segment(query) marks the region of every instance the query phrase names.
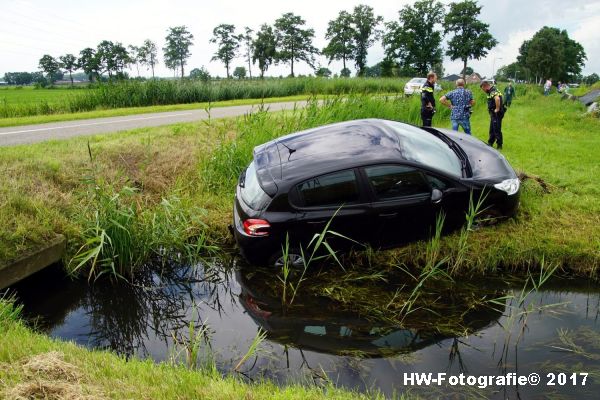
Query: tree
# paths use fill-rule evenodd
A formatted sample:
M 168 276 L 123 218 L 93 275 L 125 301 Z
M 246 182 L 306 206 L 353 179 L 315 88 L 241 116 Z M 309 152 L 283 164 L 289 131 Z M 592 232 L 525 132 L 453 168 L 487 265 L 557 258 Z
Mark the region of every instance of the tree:
M 325 37 L 329 41 L 326 47 L 322 50 L 322 54 L 328 58 L 330 65 L 333 60 L 342 60 L 344 70 L 347 69 L 346 61 L 352 59 L 355 51 L 354 37 L 355 33 L 352 16 L 347 11 L 341 11 L 336 19 L 329 21 Z
M 205 83 L 209 81 L 210 81 L 211 77 L 209 73 L 203 65 L 201 68 L 195 68 L 191 71 L 190 72 L 190 78 L 194 79 L 198 79 Z
M 187 62 L 187 60 L 191 55 L 190 48 L 193 44 L 193 35 L 189 32 L 185 26 L 178 26 L 168 28 L 168 33 L 165 39 L 166 41 L 166 45 L 163 49 L 165 61 L 165 65 L 169 68 L 174 69 L 178 67 L 181 69 L 181 78 L 184 78 L 184 67 Z
M 218 48 L 211 60 L 211 61 L 218 60 L 225 64 L 227 78 L 230 78 L 230 66 L 231 62 L 237 55 L 238 50 L 240 46 L 240 36 L 235 35 L 235 26 L 230 24 L 221 24 L 213 29 L 213 38 L 211 38 L 209 42 L 217 44 Z
M 253 62 L 258 62 L 260 73 L 260 77 L 263 78 L 265 73 L 271 64 L 275 61 L 276 51 L 276 37 L 273 28 L 267 24 L 263 24 L 258 32 L 253 42 L 253 51 L 252 58 Z
M 495 78 L 499 81 L 504 81 L 525 79 L 526 77 L 530 75 L 530 71 L 524 66 L 517 62 L 512 63 L 501 67 L 497 70 Z
M 244 79 L 246 76 L 246 68 L 242 66 L 237 66 L 239 67 L 236 67 L 233 73 L 233 76 L 238 79 Z
M 47 54 L 39 60 L 39 67 L 47 76 L 48 79 L 52 84 L 55 80 L 55 75 L 60 71 L 60 66 L 57 60 L 53 57 Z
M 111 41 L 104 40 L 97 46 L 96 55 L 99 61 L 100 71 L 108 72 L 109 80 L 112 80 L 113 74 L 119 79 L 123 77 L 123 71 L 131 62 L 129 54 L 126 48 L 119 42 L 114 43 Z
M 588 85 L 592 85 L 594 84 L 600 80 L 600 76 L 596 73 L 592 73 L 592 74 L 583 78 L 583 83 L 587 84 Z
M 444 33 L 455 35 L 448 41 L 448 49 L 445 53 L 453 60 L 459 59 L 463 61 L 463 78 L 464 80 L 468 59 L 480 59 L 486 56 L 489 50 L 496 46 L 498 42 L 488 31 L 489 25 L 484 23 L 478 19 L 482 7 L 477 5 L 476 1 L 468 0 L 450 4 L 450 9 L 444 20 Z
M 375 16 L 372 7 L 365 5 L 359 5 L 354 8 L 352 15 L 352 19 L 354 26 L 354 58 L 356 66 L 358 70 L 358 76 L 363 76 L 368 52 L 368 48 L 372 46 L 376 40 L 380 37 L 381 33 L 376 27 L 383 22 L 383 18 L 380 16 Z
M 583 48 L 579 43 L 569 38 L 568 34 L 565 30 L 561 30 L 545 26 L 536 33 L 531 40 L 526 40 L 519 49 L 518 63 L 530 69 L 536 80 L 550 77 L 562 81 L 569 81 L 576 80 L 580 73 L 587 57 Z
M 323 77 L 327 78 L 331 77 L 332 73 L 329 69 L 324 67 L 319 67 L 315 72 L 315 76 L 319 77 Z
M 252 57 L 254 50 L 253 46 L 254 44 L 253 35 L 252 35 L 254 31 L 248 27 L 244 27 L 244 33 L 239 37 L 244 44 L 245 54 L 244 53 L 245 59 L 248 65 L 248 69 L 249 77 L 252 78 L 252 73 L 251 69 L 253 62 L 253 57 Z
M 465 69 L 464 67 L 462 71 L 461 69 L 461 74 L 464 77 L 468 75 L 472 75 L 474 72 L 473 68 L 472 68 L 468 66 Z
M 135 64 L 137 73 L 137 76 L 140 77 L 139 66 L 141 63 L 141 47 L 139 47 L 132 45 L 128 46 L 129 50 L 129 54 L 130 58 L 132 64 Z
M 72 54 L 67 54 L 59 57 L 60 63 L 60 67 L 66 70 L 69 74 L 71 85 L 73 85 L 73 79 L 72 75 L 73 71 L 77 70 L 79 67 L 77 58 Z
M 154 67 L 158 64 L 158 60 L 157 53 L 158 53 L 156 44 L 152 41 L 150 39 L 146 39 L 143 44 L 139 49 L 139 54 L 138 52 L 140 64 L 144 65 L 151 68 L 152 74 L 153 79 L 154 77 Z
M 95 78 L 99 78 L 101 71 L 100 61 L 98 56 L 95 50 L 91 48 L 85 48 L 80 52 L 80 56 L 78 62 L 79 67 L 83 70 L 88 77 L 91 83 Z
M 343 77 L 349 77 L 351 76 L 351 72 L 350 69 L 346 68 L 343 68 L 340 72 L 340 76 Z
M 303 18 L 292 13 L 286 13 L 275 21 L 275 33 L 277 40 L 277 45 L 276 60 L 291 65 L 291 76 L 294 77 L 294 61 L 304 61 L 313 68 L 315 63 L 314 56 L 318 51 L 312 44 L 314 36 L 314 30 L 310 28 L 307 29 L 303 28 L 306 22 Z
M 416 74 L 424 76 L 436 65 L 441 64 L 443 52 L 441 47 L 442 37 L 441 31 L 435 28 L 443 21 L 444 15 L 443 7 L 439 2 L 432 0 L 419 0 L 412 6 L 408 5 L 399 10 L 399 20 L 386 23 L 386 31 L 383 37 L 383 41 L 386 57 L 391 60 L 398 60 L 402 72 L 411 75 Z

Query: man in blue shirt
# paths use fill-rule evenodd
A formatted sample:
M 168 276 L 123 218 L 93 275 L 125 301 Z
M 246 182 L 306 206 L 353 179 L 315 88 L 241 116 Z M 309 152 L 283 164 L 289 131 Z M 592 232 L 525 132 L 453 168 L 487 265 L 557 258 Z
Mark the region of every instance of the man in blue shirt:
M 471 91 L 465 88 L 465 83 L 463 79 L 457 79 L 456 84 L 457 88 L 441 97 L 440 102 L 451 109 L 451 115 L 452 129 L 458 132 L 458 127 L 461 126 L 466 134 L 471 134 L 470 122 L 471 108 L 474 104 L 473 95 Z

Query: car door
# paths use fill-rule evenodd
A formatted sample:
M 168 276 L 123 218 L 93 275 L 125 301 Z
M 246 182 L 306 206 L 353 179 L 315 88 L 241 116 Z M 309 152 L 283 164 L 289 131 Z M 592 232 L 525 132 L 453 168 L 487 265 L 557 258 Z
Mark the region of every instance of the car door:
M 422 238 L 430 233 L 435 219 L 437 205 L 433 203 L 431 198 L 432 190 L 423 173 L 418 169 L 411 166 L 398 164 L 386 164 L 365 167 L 361 172 L 368 183 L 372 194 L 372 213 L 377 232 L 378 244 L 382 247 L 392 247 L 413 240 Z
M 290 200 L 296 209 L 297 217 L 291 237 L 300 238 L 305 247 L 313 236 L 322 233 L 330 219 L 329 230 L 348 237 L 357 242 L 363 243 L 368 236 L 370 223 L 368 214 L 370 210 L 369 197 L 361 187 L 357 178 L 358 171 L 354 169 L 345 170 L 319 176 L 306 180 L 296 185 Z M 327 241 L 336 250 L 346 249 L 352 246 L 352 242 L 330 234 Z

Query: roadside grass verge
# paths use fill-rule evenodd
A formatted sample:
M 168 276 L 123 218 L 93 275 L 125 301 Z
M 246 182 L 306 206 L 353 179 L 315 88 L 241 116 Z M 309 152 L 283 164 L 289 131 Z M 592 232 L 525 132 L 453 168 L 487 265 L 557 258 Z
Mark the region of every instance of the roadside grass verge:
M 156 363 L 151 360 L 129 359 L 104 351 L 90 351 L 72 343 L 58 341 L 32 331 L 19 321 L 12 302 L 0 298 L 0 397 L 14 399 L 44 398 L 61 399 L 83 398 L 88 399 L 198 399 L 202 398 L 211 399 L 361 399 L 384 398 L 376 393 L 363 394 L 338 389 L 329 383 L 322 387 L 294 385 L 278 386 L 268 381 L 247 383 L 233 376 L 223 377 L 217 373 L 206 370 L 192 370 L 183 365 L 162 363 Z
M 227 243 L 233 192 L 238 175 L 251 159 L 253 147 L 283 134 L 342 120 L 373 117 L 419 123 L 419 98 L 348 96 L 341 98 L 329 98 L 320 106 L 314 100 L 304 109 L 272 114 L 260 109 L 253 113 L 236 119 L 215 120 L 89 137 L 96 177 L 109 192 L 109 197 L 117 195 L 125 188 L 133 188 L 124 205 L 137 215 L 131 232 L 144 243 L 151 242 L 152 230 L 145 228 L 155 215 L 160 215 L 163 200 L 176 196 L 187 218 L 192 219 L 202 208 L 204 214 L 180 236 L 182 224 L 166 229 L 168 242 L 178 246 L 203 238 L 207 251 L 212 245 Z M 528 268 L 535 268 L 544 257 L 573 275 L 596 276 L 600 260 L 600 189 L 596 178 L 600 172 L 595 153 L 600 143 L 598 119 L 584 116 L 580 105 L 521 89 L 521 95 L 515 100 L 504 121 L 505 147 L 503 152 L 514 167 L 525 175 L 520 212 L 515 219 L 491 226 L 479 227 L 468 234 L 468 249 L 458 253 L 461 237 L 458 232 L 441 238 L 439 253 L 451 265 L 461 265 L 452 272 L 456 274 L 488 273 L 508 269 L 526 273 Z M 0 264 L 41 243 L 55 233 L 64 233 L 70 242 L 66 263 L 74 266 L 79 263 L 69 263 L 86 242 L 84 232 L 94 227 L 98 206 L 86 181 L 91 169 L 86 137 L 0 149 L 0 227 Z M 396 250 L 372 253 L 372 258 L 380 265 L 426 265 L 426 242 L 417 242 Z M 474 134 L 485 140 L 487 136 L 488 119 L 483 98 L 479 90 L 472 122 Z M 449 127 L 448 110 L 441 107 L 434 119 L 435 125 Z M 108 252 L 109 258 L 125 257 Z M 161 253 L 155 249 L 144 254 Z

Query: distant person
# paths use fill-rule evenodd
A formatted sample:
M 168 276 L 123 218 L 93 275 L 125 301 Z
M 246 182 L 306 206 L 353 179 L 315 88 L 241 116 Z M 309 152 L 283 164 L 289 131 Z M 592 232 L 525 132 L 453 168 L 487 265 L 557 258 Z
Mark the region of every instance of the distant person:
M 421 89 L 421 117 L 423 122 L 423 126 L 430 127 L 432 126 L 432 118 L 436 111 L 435 108 L 436 105 L 434 96 L 435 84 L 437 80 L 437 75 L 433 72 L 429 72 L 427 76 L 427 81 L 423 85 Z
M 548 96 L 550 93 L 552 86 L 552 82 L 551 78 L 548 78 L 544 85 L 544 96 Z
M 456 89 L 449 92 L 440 98 L 440 102 L 451 109 L 451 121 L 453 130 L 458 131 L 459 126 L 461 126 L 466 134 L 471 135 L 470 118 L 471 112 L 471 108 L 474 104 L 473 95 L 471 91 L 465 88 L 465 81 L 459 78 L 456 82 Z
M 489 81 L 485 80 L 480 83 L 481 89 L 487 94 L 487 105 L 490 118 L 490 123 L 488 145 L 493 146 L 496 142 L 498 150 L 501 150 L 503 145 L 502 122 L 504 114 L 504 107 L 502 95 L 496 88 L 495 86 L 491 85 Z
M 516 97 L 515 92 L 515 90 L 512 84 L 512 82 L 509 82 L 507 87 L 505 88 L 504 93 L 504 102 L 507 108 L 511 105 L 513 97 Z

